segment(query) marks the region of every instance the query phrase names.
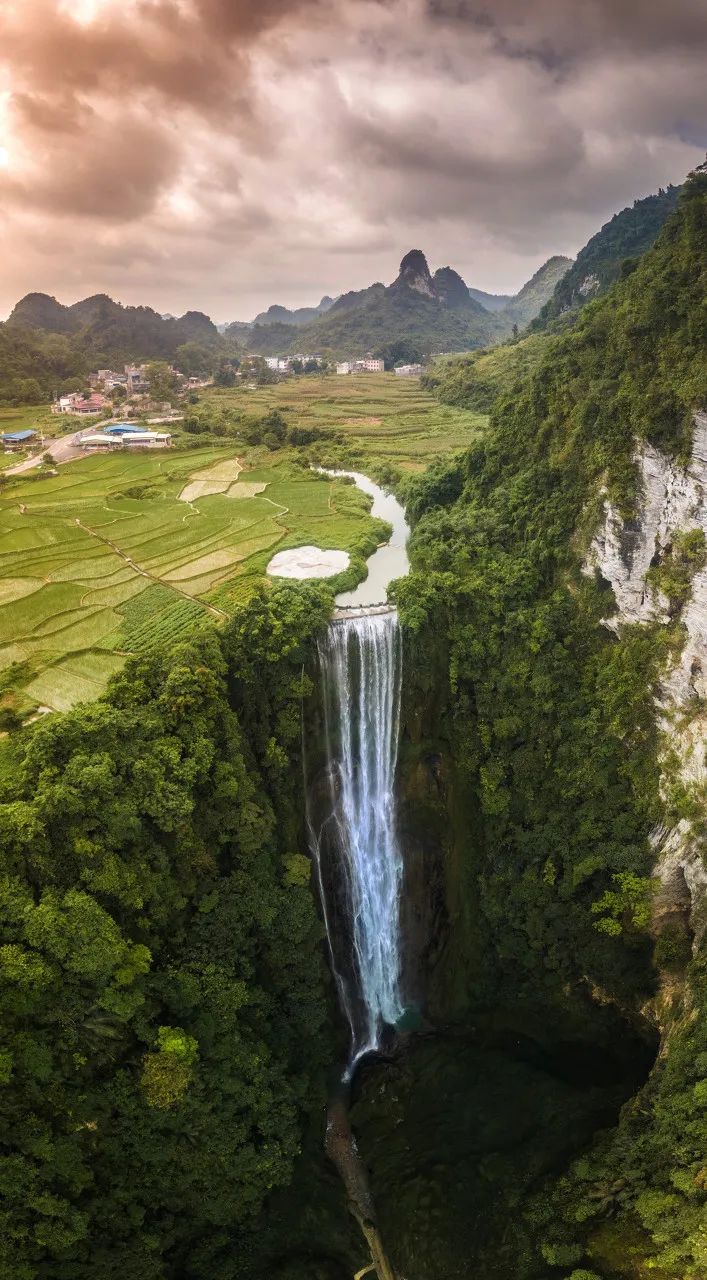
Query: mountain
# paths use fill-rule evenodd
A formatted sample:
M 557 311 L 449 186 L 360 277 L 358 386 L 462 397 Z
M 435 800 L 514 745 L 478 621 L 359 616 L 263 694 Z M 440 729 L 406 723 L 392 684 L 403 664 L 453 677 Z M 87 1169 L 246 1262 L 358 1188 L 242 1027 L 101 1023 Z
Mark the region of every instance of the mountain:
M 329 310 L 335 300 L 326 294 L 316 307 L 304 307 L 292 310 L 280 305 L 273 304 L 264 312 L 259 313 L 251 324 L 255 325 L 267 325 L 278 323 L 294 326 L 302 326 L 308 324 L 318 316 Z
M 6 323 L 9 329 L 40 330 L 46 333 L 73 335 L 84 354 L 90 359 L 98 356 L 110 362 L 156 358 L 173 359 L 178 347 L 190 340 L 213 348 L 221 341 L 218 331 L 208 316 L 198 311 L 189 311 L 179 318 L 165 318 L 151 308 L 143 306 L 123 306 L 104 294 L 97 294 L 68 306 L 45 294 L 31 292 L 17 303 Z
M 434 1274 L 587 1279 L 660 1276 L 667 1280 L 705 1277 L 704 1188 L 707 1083 L 707 900 L 703 835 L 707 818 L 703 768 L 707 722 L 707 362 L 707 166 L 690 180 L 653 246 L 593 304 L 557 333 L 534 335 L 542 357 L 511 395 L 496 403 L 490 426 L 467 455 L 405 481 L 412 573 L 395 592 L 402 623 L 415 635 L 417 662 L 406 674 L 406 703 L 440 709 L 425 723 L 426 745 L 443 741 L 449 777 L 462 761 L 468 772 L 466 813 L 458 788 L 449 804 L 449 829 L 471 832 L 466 859 L 461 837 L 439 879 L 451 874 L 457 918 L 461 923 L 450 950 L 448 989 L 462 990 L 459 956 L 474 973 L 482 956 L 491 1004 L 514 1006 L 527 1028 L 529 1008 L 558 1045 L 572 1025 L 577 1059 L 586 1063 L 602 1041 L 613 1055 L 640 1018 L 653 1045 L 616 1111 L 569 1169 L 557 1169 L 543 1185 L 498 1222 L 504 1256 L 491 1254 L 489 1225 L 477 1255 L 464 1246 L 450 1259 L 460 1226 L 456 1207 L 433 1242 Z M 385 1153 L 385 1174 L 399 1201 L 386 1242 L 402 1274 L 413 1274 L 406 1234 L 420 1200 L 404 1196 L 396 1162 L 410 1159 L 409 1133 L 391 1123 L 377 1147 L 359 1125 L 360 1149 Z M 431 693 L 430 674 L 441 650 L 447 684 Z M 407 1096 L 420 1115 L 419 1077 Z M 445 1096 L 436 1060 L 433 1068 L 435 1097 Z M 459 1168 L 447 1145 L 448 1168 Z M 382 1107 L 368 1123 L 381 1124 Z
M 65 333 L 74 331 L 78 326 L 75 322 L 70 308 L 58 302 L 56 298 L 40 292 L 32 292 L 23 297 L 15 306 L 7 322 L 26 328 L 37 328 L 56 333 Z
M 540 312 L 573 265 L 573 259 L 558 255 L 550 258 L 530 279 L 500 313 L 503 318 L 524 329 Z
M 543 327 L 549 322 L 566 313 L 578 310 L 588 301 L 603 295 L 620 276 L 623 263 L 628 259 L 640 257 L 652 246 L 666 221 L 676 208 L 682 187 L 671 186 L 636 202 L 618 213 L 593 236 L 579 253 L 574 263 L 557 284 L 552 295 L 538 315 L 535 327 Z
M 322 351 L 341 357 L 357 355 L 370 350 L 392 361 L 399 358 L 412 359 L 447 350 L 469 350 L 491 341 L 502 332 L 497 320 L 470 296 L 468 288 L 459 274 L 450 267 L 444 267 L 431 274 L 424 253 L 416 249 L 404 255 L 397 278 L 388 286 L 378 282 L 365 289 L 344 294 L 312 322 L 299 328 L 295 345 L 291 337 L 285 346 L 286 326 L 281 323 L 255 326 L 251 338 L 251 349 L 264 354 L 295 348 Z
M 5 324 L 0 323 L 0 402 L 8 404 L 32 404 L 48 398 L 66 383 L 73 387 L 92 369 L 103 366 L 120 366 L 134 360 L 177 360 L 179 348 L 189 342 L 217 357 L 237 354 L 236 336 L 222 337 L 208 316 L 198 311 L 189 311 L 179 318 L 164 317 L 149 307 L 125 307 L 103 294 L 94 295 L 67 307 L 45 293 L 32 293 L 19 300 Z
M 513 295 L 503 295 L 491 294 L 473 287 L 469 287 L 469 292 L 470 296 L 481 304 L 485 310 L 492 312 L 500 311 L 513 301 Z
M 516 295 L 502 295 L 490 294 L 473 288 L 469 288 L 470 295 L 488 311 L 498 315 L 506 322 L 509 333 L 515 323 L 520 328 L 526 327 L 538 314 L 552 296 L 557 286 L 571 267 L 574 260 L 558 255 L 549 258 Z

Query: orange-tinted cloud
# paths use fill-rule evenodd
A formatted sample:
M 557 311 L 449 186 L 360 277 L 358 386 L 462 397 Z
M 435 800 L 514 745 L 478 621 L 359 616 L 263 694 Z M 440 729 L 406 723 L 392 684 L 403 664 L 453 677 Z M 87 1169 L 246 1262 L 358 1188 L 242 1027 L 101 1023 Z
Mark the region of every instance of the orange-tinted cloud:
M 707 6 L 700 0 L 536 0 L 211 0 L 0 0 L 0 112 L 7 163 L 0 171 L 0 218 L 6 250 L 2 306 L 7 311 L 20 293 L 41 288 L 65 297 L 102 290 L 173 311 L 192 305 L 213 310 L 218 318 L 247 317 L 273 300 L 296 304 L 392 275 L 399 257 L 412 243 L 424 246 L 434 261 L 449 261 L 482 287 L 514 287 L 550 253 L 573 251 L 617 206 L 685 174 L 707 147 L 707 95 L 703 70 L 707 41 Z

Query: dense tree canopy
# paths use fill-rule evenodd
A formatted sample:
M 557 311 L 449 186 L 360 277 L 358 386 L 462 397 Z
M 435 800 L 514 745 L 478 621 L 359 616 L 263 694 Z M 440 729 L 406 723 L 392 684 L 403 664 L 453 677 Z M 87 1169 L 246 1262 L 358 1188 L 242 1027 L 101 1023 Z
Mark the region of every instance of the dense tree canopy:
M 25 736 L 0 814 L 4 860 L 1 890 L 2 1107 L 3 1275 L 12 1280 L 122 1276 L 129 1280 L 176 1275 L 233 1277 L 241 1274 L 265 1198 L 290 1178 L 305 1115 L 322 1102 L 322 1066 L 331 1058 L 320 939 L 303 846 L 298 767 L 305 647 L 328 614 L 328 595 L 304 588 L 261 595 L 221 638 L 208 632 L 164 658 L 131 662 L 114 683 L 107 700 L 40 723 Z
M 463 458 L 408 482 L 408 510 L 415 523 L 412 573 L 398 588 L 401 613 L 423 655 L 441 647 L 449 656 L 449 704 L 443 721 L 463 792 L 471 796 L 474 835 L 463 870 L 467 949 L 452 956 L 466 971 L 465 999 L 473 1006 L 520 999 L 527 1009 L 554 1006 L 568 1025 L 592 993 L 627 1010 L 639 1008 L 650 995 L 651 829 L 663 818 L 653 697 L 659 671 L 681 644 L 680 627 L 621 627 L 617 638 L 599 623 L 615 608 L 610 590 L 579 572 L 584 551 L 600 516 L 602 483 L 627 515 L 636 500 L 635 439 L 646 440 L 684 460 L 690 452 L 694 409 L 707 407 L 707 173 L 697 172 L 656 244 L 604 299 L 586 306 L 573 327 L 544 346 L 537 368 L 508 395 L 497 397 L 489 435 Z M 616 1259 L 665 1268 L 660 1275 L 702 1277 L 705 1273 L 704 1095 L 707 1088 L 703 958 L 692 965 L 683 1022 L 668 1030 L 667 1063 L 656 1071 L 619 1128 L 532 1208 L 518 1236 L 535 1240 L 541 1252 L 519 1275 L 603 1276 L 645 1274 L 615 1266 Z M 678 620 L 695 566 L 704 563 L 704 541 L 676 544 L 659 571 Z M 660 937 L 656 962 L 684 980 L 691 941 L 682 934 Z

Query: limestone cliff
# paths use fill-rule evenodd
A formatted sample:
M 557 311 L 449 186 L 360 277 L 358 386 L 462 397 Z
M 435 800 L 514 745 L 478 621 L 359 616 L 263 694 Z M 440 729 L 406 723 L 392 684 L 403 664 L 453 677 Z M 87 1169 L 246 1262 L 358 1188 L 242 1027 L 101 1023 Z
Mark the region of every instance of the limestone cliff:
M 695 414 L 691 459 L 685 468 L 645 443 L 635 452 L 642 490 L 635 518 L 625 521 L 607 498 L 602 526 L 594 538 L 583 570 L 589 574 L 597 570 L 613 589 L 618 610 L 604 621 L 615 632 L 626 623 L 670 623 L 669 599 L 650 582 L 649 569 L 658 567 L 670 553 L 676 535 L 699 529 L 707 536 L 707 412 Z M 690 597 L 680 615 L 684 638 L 678 658 L 664 676 L 656 698 L 660 725 L 665 735 L 665 761 L 700 803 L 707 783 L 706 750 L 707 728 L 707 565 L 694 575 Z M 670 914 L 689 892 L 692 928 L 698 940 L 707 925 L 707 867 L 703 856 L 704 840 L 694 823 L 684 818 L 671 827 L 661 828 L 654 833 L 660 888 L 656 898 L 656 915 Z

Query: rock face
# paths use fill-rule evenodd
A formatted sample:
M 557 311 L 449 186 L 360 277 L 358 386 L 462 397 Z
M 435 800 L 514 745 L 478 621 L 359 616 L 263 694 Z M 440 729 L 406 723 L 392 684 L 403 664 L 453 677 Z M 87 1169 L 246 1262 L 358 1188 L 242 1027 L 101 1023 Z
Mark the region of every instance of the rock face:
M 643 497 L 637 519 L 625 522 L 609 501 L 605 503 L 605 524 L 593 540 L 585 568 L 590 573 L 595 567 L 612 586 L 619 612 L 606 623 L 614 629 L 626 622 L 667 621 L 667 599 L 652 590 L 646 579 L 649 568 L 658 563 L 669 547 L 676 531 L 700 529 L 707 535 L 707 413 L 697 413 L 694 420 L 692 457 L 687 468 L 680 467 L 649 445 L 644 445 L 636 456 L 642 479 Z M 707 697 L 707 567 L 693 578 L 691 599 L 686 607 L 682 618 L 687 634 L 680 661 L 667 680 L 671 701 L 678 705 L 694 695 Z
M 624 623 L 668 622 L 668 601 L 647 582 L 648 569 L 661 561 L 677 531 L 700 529 L 707 535 L 707 413 L 695 414 L 692 456 L 686 469 L 679 466 L 649 445 L 642 445 L 635 458 L 641 473 L 643 494 L 636 519 L 625 522 L 610 502 L 606 500 L 604 524 L 592 542 L 584 569 L 588 574 L 598 570 L 613 588 L 618 611 L 604 621 L 615 632 Z M 663 678 L 657 701 L 660 724 L 671 751 L 677 754 L 682 781 L 694 790 L 707 785 L 707 713 L 700 708 L 707 697 L 707 566 L 694 574 L 691 597 L 681 616 L 686 636 L 679 659 Z M 692 930 L 699 938 L 707 923 L 707 873 L 700 840 L 689 821 L 683 820 L 670 830 L 662 829 L 654 833 L 660 889 L 656 901 L 656 912 L 666 914 L 672 900 L 675 911 L 679 909 L 678 898 L 687 890 L 692 903 Z
M 402 286 L 431 298 L 435 298 L 435 290 L 425 255 L 421 250 L 411 250 L 404 257 L 401 262 L 398 276 L 391 288 L 396 290 Z

